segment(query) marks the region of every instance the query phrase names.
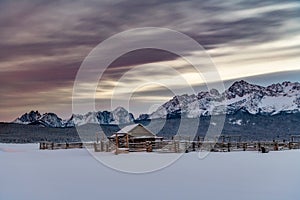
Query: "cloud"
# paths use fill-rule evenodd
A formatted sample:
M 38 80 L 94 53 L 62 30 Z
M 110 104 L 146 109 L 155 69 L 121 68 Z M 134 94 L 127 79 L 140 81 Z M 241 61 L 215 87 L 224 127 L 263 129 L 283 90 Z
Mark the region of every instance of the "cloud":
M 0 92 L 5 95 L 1 96 L 1 120 L 8 120 L 9 110 L 14 110 L 15 115 L 17 111 L 14 106 L 19 105 L 19 112 L 24 110 L 16 97 L 21 91 L 24 103 L 31 106 L 42 107 L 41 102 L 48 102 L 44 105 L 61 105 L 63 99 L 63 104 L 70 104 L 70 93 L 74 79 L 82 61 L 97 44 L 116 33 L 132 28 L 149 26 L 169 28 L 180 31 L 192 37 L 207 49 L 223 75 L 223 80 L 288 70 L 297 70 L 298 56 L 300 52 L 299 46 L 300 20 L 300 5 L 298 1 L 255 0 L 251 1 L 242 0 L 226 1 L 217 0 L 207 1 L 182 1 L 178 0 L 154 1 L 132 1 L 126 0 L 110 1 L 106 0 L 98 1 L 91 0 L 65 1 L 27 1 L 22 2 L 12 1 L 0 1 L 0 8 L 0 70 Z M 179 59 L 176 55 L 158 50 L 149 49 L 129 53 L 116 60 L 105 74 L 106 85 L 101 88 L 107 92 L 124 73 L 136 66 L 148 63 L 171 63 L 184 75 L 192 72 L 186 63 L 174 64 Z M 167 70 L 151 71 L 151 76 L 156 79 L 162 79 L 169 74 Z M 147 70 L 127 82 L 141 82 L 145 76 L 149 76 L 149 72 Z M 197 56 L 197 52 L 191 52 L 186 48 L 187 55 Z M 62 88 L 66 89 L 70 92 L 65 93 L 57 92 Z M 40 93 L 39 100 L 31 97 Z M 65 111 L 60 113 L 66 115 Z

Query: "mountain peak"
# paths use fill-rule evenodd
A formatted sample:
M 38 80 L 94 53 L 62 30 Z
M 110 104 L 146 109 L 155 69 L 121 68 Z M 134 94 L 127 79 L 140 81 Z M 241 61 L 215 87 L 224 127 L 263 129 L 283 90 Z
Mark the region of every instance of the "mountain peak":
M 37 120 L 40 121 L 44 124 L 44 123 L 51 127 L 62 127 L 62 119 L 58 117 L 55 113 L 46 113 L 44 114 Z
M 233 90 L 237 88 L 246 88 L 258 86 L 258 85 L 251 84 L 243 80 L 239 80 L 241 81 L 235 81 L 228 89 L 229 91 Z
M 134 118 L 132 114 L 130 113 L 124 108 L 120 106 L 119 106 L 113 110 L 112 113 L 112 123 L 115 124 L 125 124 L 130 123 L 134 121 Z
M 17 123 L 28 124 L 33 122 L 37 120 L 41 117 L 41 114 L 37 111 L 33 111 L 33 110 L 28 113 L 23 114 L 21 117 L 18 118 L 13 122 Z
M 241 97 L 247 94 L 253 93 L 264 92 L 264 87 L 257 85 L 251 84 L 243 80 L 239 81 L 234 82 L 228 89 L 227 92 L 227 97 L 228 99 L 235 98 L 237 96 Z
M 116 107 L 113 111 L 114 112 L 128 112 L 124 107 L 120 106 Z
M 215 96 L 219 96 L 220 94 L 218 90 L 213 88 L 213 90 L 212 88 L 209 92 L 210 94 Z
M 232 84 L 235 85 L 233 84 L 244 85 L 249 85 L 251 84 L 244 80 L 238 80 L 240 81 L 236 81 Z

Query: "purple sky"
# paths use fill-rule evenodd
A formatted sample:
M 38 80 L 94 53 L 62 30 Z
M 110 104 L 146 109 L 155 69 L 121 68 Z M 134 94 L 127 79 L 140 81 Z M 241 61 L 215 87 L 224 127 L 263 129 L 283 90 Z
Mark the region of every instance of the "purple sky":
M 163 27 L 173 29 L 186 34 L 199 42 L 208 52 L 220 71 L 223 80 L 249 79 L 254 81 L 258 79 L 249 77 L 265 76 L 271 78 L 277 73 L 275 81 L 283 81 L 289 79 L 293 81 L 298 81 L 296 74 L 300 68 L 300 33 L 300 1 L 278 1 L 274 0 L 254 1 L 241 0 L 229 1 L 214 0 L 210 1 L 125 1 L 92 1 L 88 0 L 70 1 L 27 1 L 0 1 L 0 90 L 1 94 L 0 105 L 0 121 L 11 121 L 20 115 L 31 110 L 38 110 L 42 112 L 54 112 L 63 118 L 69 117 L 72 112 L 72 88 L 76 74 L 83 60 L 96 45 L 112 35 L 132 28 L 147 27 Z M 107 85 L 103 85 L 108 92 L 124 72 L 134 66 L 149 63 L 155 64 L 165 62 L 171 65 L 178 65 L 182 73 L 188 77 L 193 76 L 186 65 L 178 61 L 179 57 L 167 52 L 149 49 L 126 54 L 113 63 L 106 74 Z M 147 88 L 141 88 L 134 96 L 143 96 L 144 100 L 138 100 L 132 111 L 136 113 L 148 111 L 152 107 L 160 104 L 173 95 L 165 89 L 157 86 L 155 90 Z M 156 79 L 161 79 L 167 76 L 168 72 L 163 70 L 150 73 Z M 149 70 L 139 74 L 139 78 L 133 78 L 131 82 L 138 82 L 143 77 L 149 76 Z M 97 95 L 103 100 L 109 99 L 104 92 Z M 266 84 L 271 81 L 259 79 L 262 84 Z M 193 81 L 195 85 L 201 85 L 202 81 Z M 99 109 L 105 109 L 105 106 L 98 105 Z M 286 74 L 278 79 L 280 73 Z

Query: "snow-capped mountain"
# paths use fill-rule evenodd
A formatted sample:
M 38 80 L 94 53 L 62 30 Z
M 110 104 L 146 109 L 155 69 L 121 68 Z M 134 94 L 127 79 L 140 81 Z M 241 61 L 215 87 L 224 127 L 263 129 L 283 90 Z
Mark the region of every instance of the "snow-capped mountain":
M 248 82 L 242 80 L 234 83 L 226 90 L 222 93 L 215 89 L 208 91 L 202 91 L 197 94 L 188 95 L 186 94 L 173 97 L 172 99 L 161 106 L 154 112 L 150 114 L 141 114 L 136 120 L 142 120 L 164 118 L 177 118 L 181 117 L 186 118 L 197 118 L 201 116 L 206 116 L 224 114 L 234 114 L 238 112 L 248 113 L 252 115 L 260 114 L 263 115 L 274 115 L 282 113 L 300 113 L 300 83 L 285 82 L 275 84 L 265 87 L 248 83 Z M 122 107 L 118 107 L 112 111 L 107 111 L 89 112 L 83 115 L 79 114 L 73 114 L 69 119 L 63 120 L 53 113 L 46 113 L 42 115 L 37 111 L 32 111 L 23 115 L 15 120 L 14 123 L 29 124 L 40 124 L 44 126 L 57 127 L 69 127 L 78 126 L 90 123 L 105 124 L 124 124 L 133 123 L 135 120 L 132 114 Z M 239 121 L 231 123 L 241 124 L 243 122 Z
M 134 117 L 133 114 L 128 112 L 125 108 L 121 107 L 118 107 L 112 111 L 112 114 L 111 112 L 113 118 L 112 119 L 110 123 L 113 124 L 123 124 L 130 123 L 134 121 Z
M 63 123 L 62 119 L 58 117 L 55 113 L 46 113 L 42 115 L 38 120 L 38 122 L 46 126 L 55 127 L 63 127 Z
M 61 127 L 63 126 L 63 122 L 61 118 L 59 118 L 56 114 L 52 113 L 46 113 L 42 115 L 37 111 L 31 111 L 31 112 L 23 114 L 22 116 L 13 121 L 13 123 L 26 124 L 39 124 L 44 126 L 55 127 Z
M 83 115 L 77 114 L 73 114 L 70 119 L 65 121 L 65 127 L 69 127 L 78 126 L 90 123 L 95 124 L 99 123 L 102 124 L 109 124 L 112 117 L 110 114 L 111 113 L 106 111 L 102 112 L 108 113 L 107 116 L 108 114 L 107 120 L 103 120 L 103 115 L 101 111 L 97 112 L 89 112 Z
M 111 112 L 107 111 L 89 112 L 83 115 L 79 114 L 73 114 L 69 119 L 63 120 L 53 113 L 46 113 L 42 115 L 37 111 L 31 111 L 30 113 L 26 113 L 20 117 L 16 119 L 13 123 L 28 124 L 39 124 L 43 126 L 52 127 L 71 127 L 78 126 L 90 123 L 99 124 L 126 124 L 134 122 L 134 118 L 132 114 L 128 112 L 124 107 L 118 107 Z
M 77 126 L 89 123 L 110 124 L 126 124 L 134 122 L 134 116 L 125 109 L 126 108 L 120 107 L 118 107 L 112 111 L 111 112 L 107 111 L 89 112 L 85 115 L 73 114 L 70 119 L 65 121 L 65 127 L 71 127 L 77 125 Z
M 300 112 L 300 83 L 296 82 L 294 83 L 288 82 L 278 83 L 265 87 L 248 83 L 242 80 L 234 83 L 225 91 L 221 94 L 215 88 L 210 91 L 203 91 L 197 94 L 188 95 L 186 94 L 175 97 L 158 108 L 156 111 L 149 115 L 148 119 L 163 118 L 175 118 L 179 117 L 192 118 L 203 116 L 222 114 L 233 114 L 239 111 L 247 112 L 251 114 L 255 114 L 274 115 L 282 112 L 289 113 Z
M 37 121 L 41 116 L 41 114 L 37 111 L 31 111 L 31 112 L 23 114 L 22 116 L 13 121 L 13 123 L 27 124 Z

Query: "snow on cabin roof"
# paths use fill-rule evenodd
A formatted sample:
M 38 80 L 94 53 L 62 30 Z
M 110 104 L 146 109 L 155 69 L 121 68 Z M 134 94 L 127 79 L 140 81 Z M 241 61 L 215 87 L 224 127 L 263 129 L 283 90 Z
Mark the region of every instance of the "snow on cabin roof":
M 164 137 L 154 136 L 138 136 L 140 137 L 135 137 L 135 139 L 145 139 L 152 138 L 161 139 Z
M 147 128 L 140 124 L 131 124 L 133 125 L 129 125 L 125 127 L 116 133 L 119 134 L 128 134 L 132 136 L 138 137 L 145 136 L 150 136 L 152 137 L 156 135 L 154 134 L 149 130 Z
M 114 135 L 109 136 L 109 138 L 115 138 L 116 136 L 116 134 L 112 134 Z M 123 134 L 118 134 L 118 137 L 122 137 L 126 135 L 122 133 Z
M 126 126 L 117 132 L 118 134 L 121 133 L 127 133 L 136 127 L 140 125 L 141 124 L 134 124 Z

